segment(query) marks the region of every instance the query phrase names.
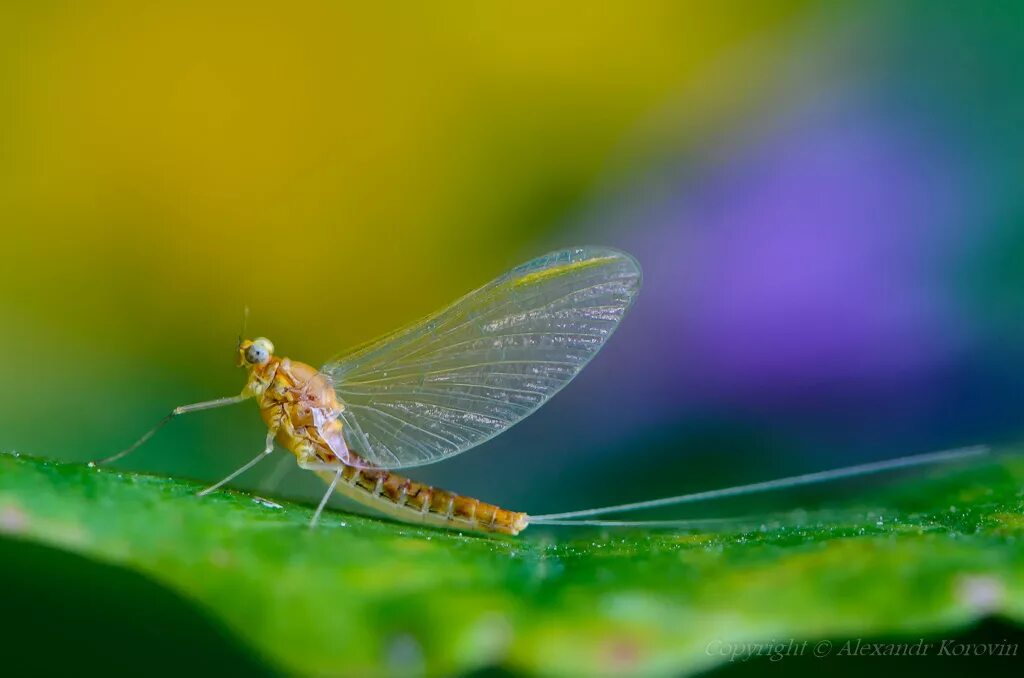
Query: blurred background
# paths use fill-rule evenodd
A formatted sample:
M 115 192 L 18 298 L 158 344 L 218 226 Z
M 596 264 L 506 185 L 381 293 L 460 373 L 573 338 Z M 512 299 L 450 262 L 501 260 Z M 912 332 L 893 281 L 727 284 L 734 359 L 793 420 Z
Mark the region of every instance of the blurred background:
M 635 254 L 645 269 L 645 289 L 620 331 L 574 385 L 513 431 L 457 459 L 421 470 L 416 477 L 533 513 L 645 498 L 979 442 L 999 443 L 1021 437 L 1024 372 L 1024 108 L 1020 3 L 818 3 L 788 0 L 775 2 L 505 3 L 204 3 L 3 3 L 0 16 L 0 350 L 4 358 L 0 447 L 67 460 L 84 460 L 122 449 L 176 405 L 235 394 L 245 375 L 232 366 L 242 307 L 251 307 L 249 334 L 272 337 L 281 353 L 313 364 L 440 307 L 521 262 L 553 249 L 580 244 L 614 245 Z M 247 406 L 179 419 L 121 466 L 214 481 L 256 454 L 265 435 L 255 407 Z M 279 484 L 270 461 L 238 484 L 300 499 L 318 496 L 320 482 L 292 470 Z

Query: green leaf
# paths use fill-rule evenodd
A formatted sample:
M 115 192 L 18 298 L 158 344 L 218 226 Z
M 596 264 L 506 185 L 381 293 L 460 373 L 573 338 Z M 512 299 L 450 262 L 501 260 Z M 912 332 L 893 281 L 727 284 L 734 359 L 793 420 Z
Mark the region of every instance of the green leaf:
M 280 507 L 241 493 L 221 492 L 198 500 L 195 483 L 0 454 L 0 530 L 11 537 L 50 545 L 143 573 L 193 601 L 280 669 L 300 673 L 459 672 L 490 664 L 551 674 L 691 672 L 728 661 L 728 650 L 737 643 L 783 638 L 809 639 L 953 631 L 989 614 L 1024 623 L 1024 457 L 1007 455 L 967 465 L 914 473 L 861 501 L 697 531 L 529 531 L 517 538 L 490 538 L 452 533 L 331 512 L 318 530 L 306 529 L 310 508 L 282 502 Z

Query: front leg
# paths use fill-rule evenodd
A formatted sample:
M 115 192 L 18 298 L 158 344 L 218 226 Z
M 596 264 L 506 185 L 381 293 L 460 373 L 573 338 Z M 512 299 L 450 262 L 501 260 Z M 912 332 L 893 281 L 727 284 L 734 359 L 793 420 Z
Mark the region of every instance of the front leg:
M 256 465 L 257 463 L 271 454 L 274 446 L 274 438 L 276 434 L 276 428 L 268 431 L 265 447 L 263 451 L 253 459 L 220 481 L 209 487 L 199 492 L 197 496 L 204 496 L 214 491 Z
M 112 463 L 130 454 L 147 441 L 165 425 L 178 416 L 189 413 L 218 408 L 235 404 L 242 402 L 252 396 L 244 391 L 241 395 L 221 398 L 177 407 L 167 415 L 151 429 L 130 446 L 118 453 L 103 459 L 89 462 L 90 467 Z

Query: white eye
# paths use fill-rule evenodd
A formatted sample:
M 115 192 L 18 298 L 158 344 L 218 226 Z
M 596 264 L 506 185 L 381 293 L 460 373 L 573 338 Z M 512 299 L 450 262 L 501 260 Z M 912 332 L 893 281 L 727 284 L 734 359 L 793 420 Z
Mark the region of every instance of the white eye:
M 264 346 L 257 344 L 252 344 L 246 350 L 246 360 L 253 364 L 263 364 L 268 360 L 269 354 L 267 350 Z

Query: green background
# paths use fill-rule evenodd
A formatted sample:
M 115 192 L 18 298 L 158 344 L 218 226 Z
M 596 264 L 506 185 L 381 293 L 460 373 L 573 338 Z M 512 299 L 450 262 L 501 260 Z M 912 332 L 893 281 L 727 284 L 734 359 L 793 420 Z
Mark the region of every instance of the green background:
M 281 353 L 314 364 L 437 308 L 521 262 L 552 249 L 590 243 L 620 247 L 638 256 L 646 285 L 620 332 L 575 384 L 511 432 L 455 460 L 419 470 L 417 478 L 533 514 L 638 500 L 980 442 L 1000 445 L 1019 439 L 1024 369 L 1024 164 L 1021 5 L 1013 2 L 653 2 L 251 3 L 5 2 L 0 11 L 0 450 L 78 463 L 122 449 L 176 405 L 235 394 L 245 375 L 232 367 L 242 308 L 250 307 L 249 333 L 271 337 Z M 133 668 L 260 671 L 260 660 L 215 618 L 129 571 L 14 540 L 1 541 L 8 652 L 130 674 Z M 178 420 L 118 467 L 212 483 L 254 455 L 265 435 L 254 407 L 248 406 Z M 318 480 L 291 471 L 282 480 L 270 461 L 236 486 L 308 503 L 323 489 Z M 791 492 L 747 507 L 765 513 L 813 504 L 820 495 Z M 816 662 L 759 662 L 732 671 L 821 670 Z M 1021 638 L 1016 627 L 992 620 L 968 635 Z M 903 671 L 957 671 L 959 665 L 914 663 Z M 840 497 L 870 498 L 876 486 L 853 484 Z M 715 506 L 685 514 L 715 516 Z M 835 662 L 838 673 L 863 668 Z

